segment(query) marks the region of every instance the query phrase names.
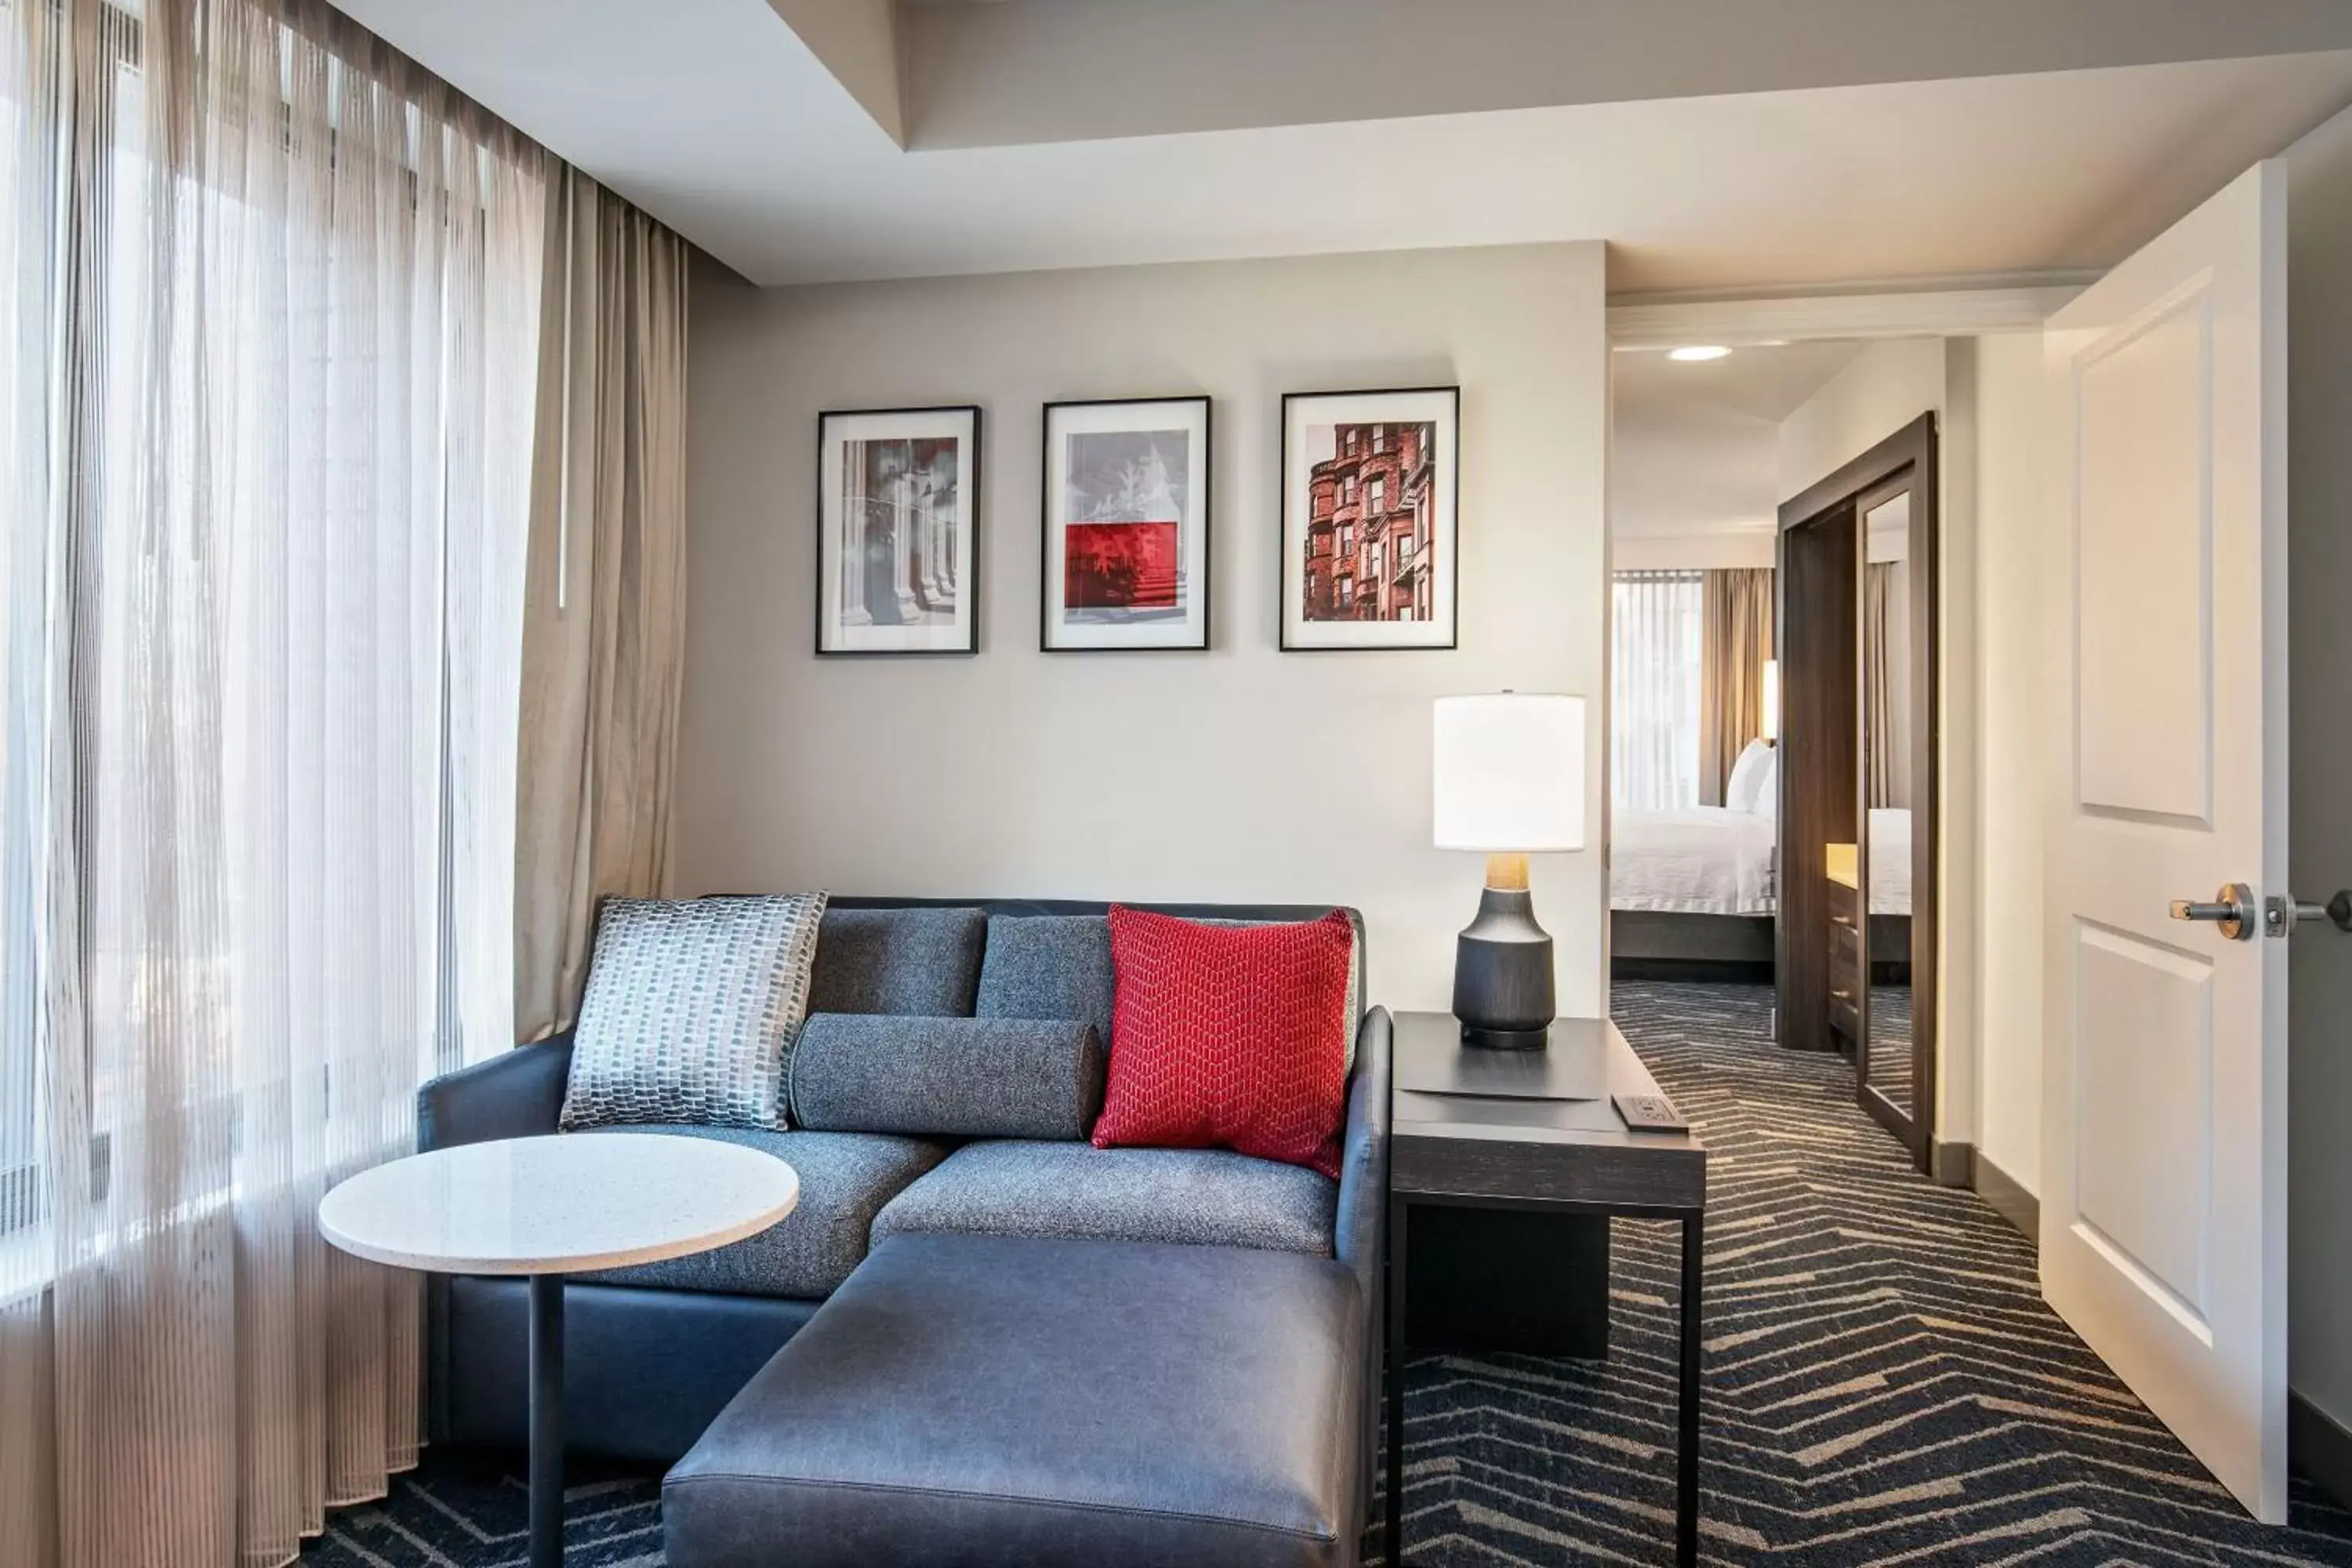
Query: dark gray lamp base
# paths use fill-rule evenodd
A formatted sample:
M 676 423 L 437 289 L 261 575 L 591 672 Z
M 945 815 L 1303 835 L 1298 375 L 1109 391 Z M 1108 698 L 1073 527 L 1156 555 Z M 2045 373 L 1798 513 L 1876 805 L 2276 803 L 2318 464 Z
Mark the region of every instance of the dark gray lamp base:
M 1476 918 L 1459 934 L 1452 1011 L 1461 1024 L 1464 1044 L 1496 1048 L 1542 1049 L 1556 1010 L 1552 939 L 1534 920 L 1530 892 L 1485 887 Z

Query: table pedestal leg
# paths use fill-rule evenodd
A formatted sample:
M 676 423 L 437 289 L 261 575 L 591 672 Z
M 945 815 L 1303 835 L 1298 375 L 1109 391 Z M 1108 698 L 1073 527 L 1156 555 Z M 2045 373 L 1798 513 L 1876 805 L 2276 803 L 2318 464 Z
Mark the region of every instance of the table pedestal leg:
M 1683 1568 L 1693 1568 L 1698 1559 L 1698 1530 L 1700 1501 L 1699 1459 L 1702 1365 L 1703 1218 L 1695 1213 L 1683 1220 L 1682 1247 L 1676 1542 L 1676 1563 Z
M 564 1363 L 563 1351 L 564 1279 L 561 1274 L 534 1275 L 530 1279 L 529 1360 L 529 1482 L 530 1568 L 562 1568 L 563 1554 L 564 1463 L 563 1407 Z

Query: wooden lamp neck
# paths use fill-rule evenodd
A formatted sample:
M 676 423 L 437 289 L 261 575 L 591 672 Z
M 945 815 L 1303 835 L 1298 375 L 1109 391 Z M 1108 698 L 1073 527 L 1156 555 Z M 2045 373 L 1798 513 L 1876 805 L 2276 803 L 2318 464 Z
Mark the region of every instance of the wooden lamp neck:
M 1485 886 L 1488 889 L 1502 891 L 1526 891 L 1529 887 L 1528 858 L 1525 853 L 1496 852 L 1486 856 Z

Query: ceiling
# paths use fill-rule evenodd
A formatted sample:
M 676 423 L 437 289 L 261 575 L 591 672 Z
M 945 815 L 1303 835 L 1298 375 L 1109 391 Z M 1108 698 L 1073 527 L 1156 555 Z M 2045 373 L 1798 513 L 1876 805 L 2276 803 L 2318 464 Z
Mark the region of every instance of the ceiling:
M 2352 5 L 2323 0 L 1450 0 L 1442 11 L 1418 0 L 1026 0 L 918 5 L 849 0 L 337 0 L 353 16 L 758 283 L 793 283 L 1362 249 L 1590 239 L 1611 241 L 1612 291 L 1660 291 L 2101 268 L 2244 168 L 2352 100 Z
M 1649 422 L 1674 417 L 1696 405 L 1778 425 L 1862 353 L 1868 344 L 1859 340 L 1821 340 L 1740 349 L 1719 360 L 1695 362 L 1674 361 L 1665 352 L 1622 350 L 1612 356 L 1612 395 L 1616 419 Z
M 1719 361 L 1673 362 L 1664 351 L 1620 351 L 1612 356 L 1612 413 L 1610 508 L 1612 531 L 1620 539 L 1682 538 L 1769 531 L 1774 527 L 1780 493 L 1779 425 L 1861 354 L 1868 344 L 1843 339 L 1742 348 Z

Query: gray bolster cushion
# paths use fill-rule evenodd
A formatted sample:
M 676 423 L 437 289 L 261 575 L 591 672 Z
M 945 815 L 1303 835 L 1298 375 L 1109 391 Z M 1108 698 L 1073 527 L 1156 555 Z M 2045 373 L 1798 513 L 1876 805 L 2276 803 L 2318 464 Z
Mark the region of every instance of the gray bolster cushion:
M 1102 1106 L 1107 1053 L 1094 1027 L 1083 1021 L 819 1014 L 810 1015 L 793 1057 L 791 1089 L 794 1124 L 812 1130 L 982 1138 L 1077 1139 L 1087 1138 Z

